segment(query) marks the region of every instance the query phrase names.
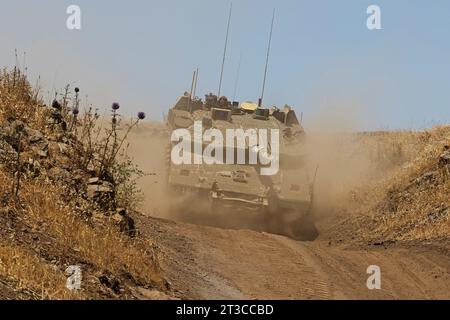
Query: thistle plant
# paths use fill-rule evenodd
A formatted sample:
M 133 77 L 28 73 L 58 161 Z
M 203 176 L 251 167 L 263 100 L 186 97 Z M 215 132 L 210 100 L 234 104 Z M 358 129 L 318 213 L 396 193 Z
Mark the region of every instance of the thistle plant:
M 124 142 L 127 140 L 129 134 L 134 127 L 136 127 L 139 122 L 140 121 L 145 119 L 145 113 L 141 112 L 138 113 L 138 117 L 129 124 L 127 124 L 123 129 L 121 126 L 121 119 L 117 112 L 120 108 L 120 104 L 116 102 L 111 105 L 112 112 L 111 123 L 111 128 L 107 130 L 105 139 L 102 144 L 102 149 L 100 161 L 100 166 L 99 173 L 102 178 L 108 180 L 108 172 L 111 168 L 114 163 L 117 159 L 118 153 L 122 150 Z M 123 130 L 125 128 L 124 134 L 120 136 L 119 132 Z M 113 183 L 113 181 L 109 181 Z
M 114 102 L 111 106 L 111 114 L 110 127 L 105 130 L 105 134 L 103 138 L 95 144 L 95 154 L 99 157 L 97 162 L 98 166 L 97 172 L 100 179 L 109 182 L 113 186 L 116 197 L 114 206 L 118 205 L 128 208 L 132 207 L 132 203 L 139 202 L 140 197 L 138 196 L 139 192 L 136 184 L 134 178 L 142 176 L 143 172 L 136 167 L 129 158 L 126 151 L 128 146 L 125 144 L 132 129 L 137 126 L 140 121 L 144 120 L 146 116 L 144 112 L 139 112 L 136 119 L 127 124 L 123 125 L 121 117 L 118 112 L 121 107 L 118 102 Z
M 95 110 L 91 107 L 83 113 L 79 121 L 80 131 L 79 135 L 77 137 L 80 143 L 78 146 L 78 163 L 81 169 L 88 171 L 88 168 L 93 165 L 95 158 L 95 154 L 98 148 L 97 148 L 100 132 L 101 134 L 101 129 L 98 125 L 97 122 L 99 118 L 98 110 Z
M 75 95 L 74 104 L 72 108 L 72 116 L 70 130 L 69 130 L 71 133 L 73 130 L 76 137 L 77 133 L 77 120 L 79 113 L 79 94 L 80 90 L 77 86 L 74 91 L 75 91 Z

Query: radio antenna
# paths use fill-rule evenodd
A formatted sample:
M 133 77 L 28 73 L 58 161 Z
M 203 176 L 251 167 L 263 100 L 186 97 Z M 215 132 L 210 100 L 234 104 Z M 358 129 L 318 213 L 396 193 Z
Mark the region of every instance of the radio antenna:
M 196 92 L 198 80 L 199 68 L 196 69 L 195 79 L 193 91 L 193 97 L 191 98 L 195 98 L 196 96 Z
M 196 71 L 194 71 L 193 74 L 192 80 L 191 89 L 189 94 L 188 107 L 189 112 L 192 112 L 191 107 L 191 102 L 193 98 L 192 96 L 194 88 L 196 76 Z
M 232 3 L 230 3 L 230 7 L 228 20 L 227 27 L 225 42 L 224 50 L 223 55 L 221 70 L 219 85 L 218 93 L 218 97 L 220 97 L 221 90 L 223 77 L 224 69 L 224 67 L 226 56 L 228 41 L 229 31 L 231 19 L 232 11 Z
M 258 106 L 261 107 L 262 105 L 263 100 L 264 96 L 266 81 L 269 60 L 271 45 L 272 36 L 274 23 L 275 13 L 275 8 L 273 11 L 272 20 L 269 38 L 267 53 L 266 60 L 264 75 L 262 89 L 261 96 L 258 102 Z

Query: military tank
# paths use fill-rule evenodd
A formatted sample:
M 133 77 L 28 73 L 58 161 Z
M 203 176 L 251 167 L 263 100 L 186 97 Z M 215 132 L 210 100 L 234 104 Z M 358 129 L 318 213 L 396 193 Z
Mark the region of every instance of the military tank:
M 300 240 L 314 240 L 318 234 L 315 224 L 312 210 L 313 196 L 313 175 L 307 165 L 305 149 L 305 132 L 297 118 L 295 111 L 287 105 L 280 109 L 276 107 L 264 108 L 258 103 L 229 101 L 226 97 L 218 97 L 212 94 L 206 95 L 204 101 L 185 92 L 170 109 L 166 118 L 166 124 L 172 135 L 167 154 L 167 186 L 174 200 L 174 210 L 194 213 L 194 207 L 200 210 L 207 210 L 209 215 L 238 215 L 243 218 L 251 216 L 261 222 L 264 231 L 285 235 Z M 247 136 L 241 143 L 232 143 L 232 157 L 227 158 L 231 148 L 223 143 L 219 145 L 212 157 L 222 152 L 224 160 L 213 163 L 202 158 L 209 142 L 192 139 L 183 145 L 190 146 L 188 157 L 194 161 L 181 163 L 173 160 L 175 149 L 181 140 L 173 137 L 175 132 L 181 132 L 187 136 L 193 137 L 210 132 L 213 128 L 218 136 L 227 137 L 227 129 L 238 130 L 253 130 L 260 133 L 262 128 L 278 133 L 278 170 L 272 170 L 271 174 L 261 174 L 263 168 L 268 169 L 268 158 L 274 160 L 274 151 L 264 150 L 264 145 Z M 269 149 L 275 145 L 272 140 L 267 145 Z M 252 156 L 257 158 L 256 162 L 248 161 Z M 239 152 L 242 156 L 239 162 Z

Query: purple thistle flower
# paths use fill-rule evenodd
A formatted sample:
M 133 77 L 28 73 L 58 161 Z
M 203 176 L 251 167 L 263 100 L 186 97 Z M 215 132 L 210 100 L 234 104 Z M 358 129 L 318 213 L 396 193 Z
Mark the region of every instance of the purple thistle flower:
M 73 110 L 72 108 L 72 114 L 75 116 L 79 114 L 79 109 L 78 108 L 74 108 Z
M 146 118 L 146 114 L 143 112 L 138 112 L 137 117 L 138 115 L 138 119 L 142 120 Z
M 120 107 L 119 103 L 115 102 L 112 104 L 112 109 L 116 111 L 116 109 L 117 111 Z

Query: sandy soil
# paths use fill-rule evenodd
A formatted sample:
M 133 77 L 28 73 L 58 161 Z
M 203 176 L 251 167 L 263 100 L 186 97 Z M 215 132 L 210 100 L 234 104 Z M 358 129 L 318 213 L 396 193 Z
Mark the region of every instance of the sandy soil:
M 166 278 L 170 279 L 172 288 L 181 298 L 196 299 L 450 299 L 450 252 L 445 247 L 428 244 L 401 246 L 348 247 L 332 245 L 327 241 L 300 242 L 281 236 L 247 230 L 231 230 L 195 225 L 139 216 L 137 220 L 141 232 L 156 239 L 161 249 L 161 262 Z M 369 290 L 365 284 L 369 276 L 366 272 L 368 265 L 378 265 L 381 269 L 381 290 Z

